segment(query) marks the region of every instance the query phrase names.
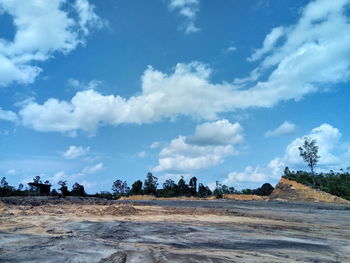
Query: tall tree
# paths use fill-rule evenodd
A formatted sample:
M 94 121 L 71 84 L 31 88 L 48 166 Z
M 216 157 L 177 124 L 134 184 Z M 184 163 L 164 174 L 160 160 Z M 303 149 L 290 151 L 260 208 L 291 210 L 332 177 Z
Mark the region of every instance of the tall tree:
M 318 147 L 316 144 L 316 140 L 313 140 L 308 137 L 305 137 L 304 140 L 304 144 L 301 146 L 299 148 L 300 155 L 306 163 L 307 163 L 311 170 L 312 175 L 314 176 L 314 168 L 319 160 L 320 156 L 318 154 Z
M 63 196 L 65 196 L 69 195 L 68 187 L 67 186 L 67 182 L 65 181 L 59 181 L 58 183 L 61 187 L 59 189 L 61 192 Z
M 77 183 L 76 183 L 72 186 L 71 195 L 76 196 L 85 196 L 85 191 L 84 186 Z
M 163 184 L 163 195 L 167 197 L 177 196 L 178 188 L 178 187 L 173 180 L 169 179 L 167 179 Z
M 198 196 L 201 197 L 206 197 L 212 195 L 212 193 L 208 186 L 204 186 L 201 182 L 198 187 Z
M 191 190 L 191 195 L 195 196 L 196 194 L 197 196 L 197 179 L 196 177 L 192 177 L 189 182 L 190 192 Z
M 130 189 L 129 188 L 127 185 L 126 181 L 122 182 L 122 180 L 118 180 L 120 179 L 117 180 L 113 183 L 112 188 L 113 192 L 118 195 L 119 194 L 126 194 L 128 193 Z
M 6 181 L 6 177 L 3 177 L 0 183 L 0 188 L 7 188 L 8 186 L 8 182 Z
M 185 195 L 188 191 L 188 186 L 187 186 L 183 176 L 181 176 L 181 178 L 178 182 L 178 193 L 181 197 L 181 195 Z
M 146 177 L 146 179 L 144 183 L 144 190 L 145 194 L 156 194 L 158 184 L 158 180 L 157 177 L 153 176 L 153 174 L 149 172 Z
M 136 181 L 132 184 L 131 194 L 138 195 L 143 193 L 142 190 L 142 185 L 143 185 L 142 181 L 138 180 Z

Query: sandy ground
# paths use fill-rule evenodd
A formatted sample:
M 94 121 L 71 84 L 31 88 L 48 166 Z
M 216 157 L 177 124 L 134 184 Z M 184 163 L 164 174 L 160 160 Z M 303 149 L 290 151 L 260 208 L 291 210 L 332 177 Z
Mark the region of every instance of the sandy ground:
M 0 205 L 0 262 L 177 262 L 350 262 L 350 206 L 342 205 L 295 203 L 239 201 L 225 200 L 201 201 L 177 201 L 118 201 L 95 204 L 90 202 L 48 202 Z

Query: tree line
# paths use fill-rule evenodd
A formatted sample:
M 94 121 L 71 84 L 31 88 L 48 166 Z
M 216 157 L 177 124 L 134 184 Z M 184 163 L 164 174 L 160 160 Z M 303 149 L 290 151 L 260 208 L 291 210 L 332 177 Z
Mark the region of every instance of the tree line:
M 61 186 L 57 189 L 52 189 L 50 193 L 51 196 L 87 196 L 111 199 L 117 199 L 123 196 L 138 195 L 152 195 L 158 197 L 180 197 L 184 196 L 189 197 L 197 197 L 204 198 L 214 196 L 217 198 L 222 198 L 224 194 L 254 194 L 263 196 L 266 195 L 270 195 L 274 188 L 270 184 L 266 183 L 256 189 L 245 189 L 238 191 L 233 187 L 222 185 L 217 181 L 215 189 L 213 191 L 207 186 L 202 183 L 198 183 L 198 179 L 195 177 L 190 178 L 188 184 L 182 176 L 177 183 L 171 179 L 168 179 L 163 183 L 161 188 L 159 187 L 158 178 L 149 172 L 144 181 L 138 180 L 136 181 L 129 187 L 126 181 L 118 180 L 114 181 L 111 188 L 112 192 L 106 191 L 90 195 L 86 193 L 83 185 L 76 183 L 72 186 L 71 190 L 69 190 L 66 181 L 59 181 L 57 185 Z M 0 196 L 18 196 L 37 195 L 37 191 L 33 187 L 25 188 L 22 183 L 16 188 L 8 184 L 5 177 L 3 177 L 0 183 Z M 41 184 L 50 184 L 49 181 L 42 182 L 39 175 L 32 179 L 34 183 Z

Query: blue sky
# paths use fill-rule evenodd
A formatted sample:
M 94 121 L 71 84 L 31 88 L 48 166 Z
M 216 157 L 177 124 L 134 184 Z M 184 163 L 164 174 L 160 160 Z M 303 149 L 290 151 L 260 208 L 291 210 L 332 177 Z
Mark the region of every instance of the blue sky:
M 337 170 L 350 166 L 349 106 L 350 46 L 350 0 L 281 1 L 263 0 L 212 1 L 202 0 L 142 0 L 67 1 L 63 0 L 41 1 L 0 0 L 0 172 L 11 184 L 26 183 L 37 175 L 55 185 L 60 180 L 67 180 L 70 186 L 76 182 L 83 184 L 90 193 L 109 189 L 116 179 L 126 180 L 129 184 L 139 179 L 143 180 L 149 171 L 159 178 L 161 184 L 167 177 L 177 181 L 182 175 L 187 179 L 195 175 L 201 182 L 213 186 L 216 180 L 239 189 L 260 186 L 263 182 L 277 183 L 286 165 L 293 169 L 308 169 L 297 154 L 304 135 L 317 140 L 321 157 L 317 170 Z

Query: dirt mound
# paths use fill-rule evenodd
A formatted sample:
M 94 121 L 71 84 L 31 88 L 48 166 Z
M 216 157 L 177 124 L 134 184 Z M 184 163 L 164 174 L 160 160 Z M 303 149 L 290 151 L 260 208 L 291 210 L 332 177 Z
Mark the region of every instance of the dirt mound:
M 282 178 L 276 186 L 270 197 L 273 200 L 289 201 L 310 202 L 320 202 L 331 203 L 346 204 L 350 204 L 350 201 L 341 198 L 327 193 L 319 190 L 317 190 L 307 186 L 285 178 Z
M 249 201 L 264 201 L 265 199 L 264 197 L 256 195 L 252 195 L 236 194 L 224 194 L 223 198 L 226 199 L 236 200 Z
M 111 205 L 107 206 L 96 206 L 92 208 L 88 209 L 85 209 L 83 212 L 94 215 L 108 215 L 119 216 L 134 215 L 139 213 L 140 211 L 134 207 L 130 205 Z

